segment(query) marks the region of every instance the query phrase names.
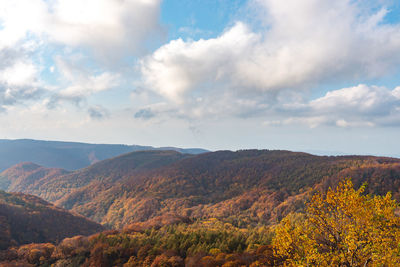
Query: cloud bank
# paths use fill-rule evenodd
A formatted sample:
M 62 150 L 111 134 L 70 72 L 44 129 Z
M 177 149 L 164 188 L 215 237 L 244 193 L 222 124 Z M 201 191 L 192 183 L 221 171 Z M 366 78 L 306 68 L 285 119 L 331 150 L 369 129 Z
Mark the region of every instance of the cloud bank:
M 307 103 L 307 93 L 313 88 L 320 88 L 327 84 L 360 83 L 394 74 L 398 69 L 400 62 L 400 25 L 396 23 L 388 23 L 384 20 L 390 10 L 382 6 L 378 9 L 369 8 L 360 1 L 339 0 L 335 1 L 306 0 L 302 1 L 259 0 L 251 2 L 259 11 L 261 24 L 257 28 L 240 21 L 215 38 L 204 40 L 172 40 L 141 61 L 140 65 L 144 86 L 165 98 L 169 104 L 190 117 L 207 117 L 225 114 L 242 117 L 254 115 L 268 117 L 293 117 L 284 106 L 291 102 L 303 105 L 308 111 L 302 113 L 309 120 L 334 113 L 338 118 L 347 112 L 354 115 L 354 120 L 367 123 L 369 118 L 396 113 L 398 100 L 394 95 L 396 91 L 389 91 L 380 87 L 362 85 L 327 93 L 325 97 Z M 339 126 L 350 125 L 346 120 L 337 119 Z M 379 119 L 374 119 L 371 123 L 376 124 Z
M 0 0 L 0 105 L 6 107 L 13 104 L 36 98 L 40 94 L 47 93 L 51 97 L 50 103 L 57 103 L 60 99 L 80 102 L 92 94 L 117 87 L 120 76 L 109 69 L 117 69 L 117 65 L 124 61 L 128 57 L 141 56 L 149 47 L 149 43 L 153 42 L 161 37 L 164 31 L 159 22 L 161 0 L 127 0 L 123 1 L 115 0 Z M 52 85 L 48 83 L 49 78 L 55 80 Z
M 114 117 L 114 112 L 121 114 L 122 118 L 140 125 L 152 126 L 173 120 L 184 125 L 223 120 L 235 123 L 248 118 L 268 126 L 299 124 L 315 127 L 325 125 L 344 128 L 353 127 L 375 127 L 400 126 L 399 109 L 399 88 L 392 84 L 384 86 L 378 80 L 397 75 L 400 65 L 400 24 L 386 19 L 391 13 L 390 5 L 374 4 L 370 1 L 330 0 L 251 0 L 248 4 L 253 18 L 238 20 L 228 25 L 225 30 L 213 38 L 196 40 L 179 38 L 153 49 L 165 32 L 160 22 L 161 0 L 0 0 L 0 111 L 14 112 L 18 106 L 22 114 L 28 116 L 32 110 L 44 118 L 50 112 L 65 117 L 74 114 L 74 119 L 91 119 L 97 123 Z M 119 93 L 113 95 L 104 93 L 111 90 Z
M 0 33 L 0 47 L 10 47 L 30 36 L 41 39 L 47 42 L 55 42 L 60 44 L 74 47 L 83 46 L 88 48 L 102 57 L 113 57 L 124 51 L 135 54 L 145 47 L 146 42 L 162 30 L 159 23 L 160 0 L 127 0 L 123 1 L 107 0 L 54 0 L 50 1 L 42 0 L 1 0 L 0 16 L 2 23 L 2 29 Z
M 354 87 L 345 88 L 328 92 L 323 96 L 307 103 L 293 103 L 280 106 L 280 111 L 290 115 L 286 119 L 275 121 L 267 121 L 266 123 L 270 125 L 278 125 L 296 123 L 304 123 L 312 127 L 316 127 L 320 125 L 333 125 L 341 127 L 349 127 L 356 126 L 360 127 L 387 126 L 396 126 L 400 125 L 400 86 L 392 90 L 385 87 L 371 86 L 361 84 Z

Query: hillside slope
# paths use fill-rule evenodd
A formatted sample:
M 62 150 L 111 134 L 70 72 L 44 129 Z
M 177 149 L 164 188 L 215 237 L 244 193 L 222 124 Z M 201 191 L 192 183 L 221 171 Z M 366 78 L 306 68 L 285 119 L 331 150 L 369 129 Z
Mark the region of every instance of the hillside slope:
M 46 168 L 30 162 L 24 162 L 11 167 L 0 174 L 0 190 L 11 192 L 25 192 L 23 191 L 35 192 L 39 190 L 44 182 L 51 179 L 70 173 L 67 171 L 62 169 L 52 168 Z
M 47 179 L 35 190 L 29 187 L 18 187 L 24 192 L 37 195 L 60 206 L 74 211 L 103 224 L 118 228 L 134 223 L 144 222 L 167 216 L 177 216 L 195 218 L 208 218 L 215 217 L 237 225 L 244 224 L 268 224 L 277 222 L 290 211 L 301 209 L 310 192 L 318 188 L 323 189 L 335 184 L 341 178 L 352 177 L 356 186 L 368 181 L 370 192 L 379 194 L 392 191 L 395 197 L 399 199 L 400 177 L 400 159 L 360 156 L 322 157 L 308 154 L 285 151 L 253 150 L 236 152 L 223 151 L 194 155 L 185 155 L 171 151 L 149 151 L 135 152 L 100 162 L 84 169 Z M 4 179 L 5 171 L 0 178 Z
M 5 249 L 12 246 L 31 243 L 58 242 L 67 237 L 71 237 L 77 235 L 86 235 L 93 234 L 104 229 L 101 225 L 57 207 L 35 196 L 27 195 L 19 193 L 7 193 L 0 190 L 0 249 Z
M 16 191 L 36 195 L 49 201 L 54 202 L 71 193 L 85 187 L 92 188 L 86 195 L 81 197 L 89 198 L 100 191 L 113 187 L 120 180 L 126 177 L 134 177 L 141 173 L 145 173 L 151 170 L 168 165 L 174 162 L 190 156 L 189 154 L 183 154 L 173 151 L 140 151 L 138 152 L 130 153 L 96 163 L 86 168 L 72 172 L 65 171 L 60 169 L 50 168 L 46 168 L 30 163 L 24 163 L 18 164 L 0 173 L 0 189 L 8 191 Z

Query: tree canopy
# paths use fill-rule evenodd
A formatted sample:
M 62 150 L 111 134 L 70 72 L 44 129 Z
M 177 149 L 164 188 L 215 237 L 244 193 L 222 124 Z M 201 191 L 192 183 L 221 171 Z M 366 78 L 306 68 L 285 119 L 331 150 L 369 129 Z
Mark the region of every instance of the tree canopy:
M 292 214 L 283 219 L 275 229 L 276 235 L 273 245 L 276 254 L 284 261 L 286 265 L 307 266 L 396 266 L 400 261 L 400 219 L 396 214 L 398 207 L 390 192 L 383 196 L 364 195 L 365 184 L 355 191 L 351 180 L 344 180 L 334 189 L 329 189 L 326 194 L 318 193 L 313 196 L 307 206 L 304 214 Z

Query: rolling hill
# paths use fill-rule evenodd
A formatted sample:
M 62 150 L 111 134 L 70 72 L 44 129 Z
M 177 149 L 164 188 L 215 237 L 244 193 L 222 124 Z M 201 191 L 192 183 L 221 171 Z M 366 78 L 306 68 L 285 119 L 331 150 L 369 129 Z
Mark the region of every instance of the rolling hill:
M 86 167 L 94 163 L 105 159 L 114 157 L 125 153 L 144 150 L 165 150 L 165 149 L 178 151 L 182 153 L 197 154 L 206 152 L 206 150 L 193 148 L 193 149 L 171 148 L 156 148 L 149 146 L 127 145 L 99 144 L 93 144 L 70 142 L 47 141 L 33 140 L 28 139 L 12 140 L 0 139 L 0 172 L 16 164 L 23 162 L 32 162 L 42 166 L 60 168 L 68 170 L 75 170 Z
M 253 150 L 234 151 L 222 151 L 193 155 L 183 154 L 173 151 L 148 151 L 134 152 L 99 162 L 81 170 L 54 175 L 35 176 L 35 179 L 23 179 L 27 175 L 22 173 L 20 164 L 0 174 L 0 184 L 11 183 L 12 187 L 27 193 L 37 195 L 62 207 L 76 212 L 100 223 L 117 228 L 133 224 L 141 225 L 145 222 L 166 217 L 205 218 L 217 218 L 238 226 L 245 224 L 274 224 L 291 211 L 302 209 L 304 201 L 313 190 L 328 188 L 342 178 L 351 177 L 357 187 L 366 181 L 370 185 L 367 192 L 381 194 L 391 190 L 395 197 L 399 199 L 400 185 L 400 159 L 365 156 L 352 156 L 326 157 L 287 151 Z M 47 170 L 48 175 L 61 170 Z M 17 177 L 10 175 L 17 172 L 21 173 Z
M 67 237 L 72 237 L 78 235 L 89 235 L 104 230 L 102 226 L 83 217 L 69 212 L 63 209 L 57 207 L 35 196 L 18 193 L 7 193 L 0 190 L 0 250 L 13 246 L 32 243 L 58 242 Z
M 3 190 L 13 192 L 18 192 L 27 191 L 34 192 L 38 190 L 43 182 L 47 180 L 70 173 L 67 171 L 62 169 L 52 168 L 46 168 L 30 162 L 22 162 L 24 163 L 17 164 L 11 168 L 7 169 L 3 174 L 0 179 L 0 190 Z

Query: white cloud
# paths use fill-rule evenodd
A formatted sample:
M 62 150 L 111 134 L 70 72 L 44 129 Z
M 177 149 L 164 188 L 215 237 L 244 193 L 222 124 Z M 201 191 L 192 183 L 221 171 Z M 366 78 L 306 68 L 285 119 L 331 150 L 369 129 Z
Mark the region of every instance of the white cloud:
M 159 17 L 160 0 L 128 0 L 124 1 L 106 0 L 56 0 L 52 6 L 51 20 L 55 23 L 48 25 L 47 32 L 52 40 L 68 45 L 75 46 L 83 45 L 92 48 L 97 55 L 113 57 L 117 55 L 125 55 L 127 51 L 131 54 L 136 54 L 144 49 L 146 42 L 161 32 L 161 28 L 158 23 Z
M 239 72 L 235 70 L 237 63 L 253 43 L 259 41 L 259 35 L 252 33 L 243 23 L 239 23 L 219 37 L 214 39 L 184 42 L 182 39 L 175 40 L 163 46 L 141 62 L 141 70 L 144 77 L 144 81 L 147 86 L 162 95 L 173 101 L 181 102 L 184 94 L 188 91 L 208 83 L 227 83 L 231 86 L 236 86 L 241 83 L 241 79 L 234 76 Z
M 87 97 L 94 94 L 117 86 L 121 76 L 108 69 L 122 63 L 126 56 L 131 57 L 141 55 L 151 41 L 160 37 L 162 29 L 159 23 L 160 0 L 9 0 L 0 0 L 0 105 L 5 104 L 9 105 L 35 98 L 42 92 L 50 88 L 60 91 L 51 97 L 50 105 L 60 100 L 70 100 L 79 103 Z M 75 61 L 79 64 L 86 67 L 67 66 L 60 63 L 62 57 L 66 61 Z M 46 84 L 50 80 L 57 80 L 57 86 Z M 50 71 L 52 78 L 44 77 L 46 71 Z M 58 68 L 53 67 L 54 60 Z
M 59 96 L 75 98 L 76 97 L 86 97 L 96 93 L 108 90 L 119 85 L 120 75 L 108 72 L 104 72 L 97 74 L 91 74 L 91 71 L 83 66 L 79 65 L 80 61 L 69 60 L 69 61 L 58 58 L 56 59 L 57 65 L 57 69 L 58 71 L 64 79 L 67 86 L 59 92 Z
M 355 113 L 367 115 L 373 115 L 388 114 L 392 111 L 394 106 L 400 105 L 400 98 L 397 96 L 396 89 L 392 91 L 384 87 L 372 86 L 362 84 L 357 86 L 333 91 L 329 92 L 324 96 L 310 102 L 310 107 L 317 112 L 322 113 L 334 113 L 338 111 L 344 113 L 353 114 Z
M 394 71 L 400 62 L 400 24 L 384 24 L 383 19 L 388 11 L 384 8 L 374 12 L 361 6 L 361 2 L 342 0 L 335 1 L 325 0 L 284 1 L 278 0 L 260 0 L 254 2 L 267 14 L 262 19 L 266 27 L 257 31 L 251 31 L 249 26 L 240 21 L 216 38 L 205 40 L 174 40 L 161 47 L 150 56 L 141 61 L 141 69 L 144 85 L 169 100 L 177 106 L 186 108 L 196 102 L 198 98 L 202 98 L 206 109 L 211 109 L 213 104 L 230 106 L 239 100 L 268 104 L 283 91 L 298 91 L 329 82 L 350 82 L 384 76 Z M 229 101 L 216 101 L 216 99 L 229 99 Z M 194 104 L 193 109 L 200 107 Z
M 24 51 L 21 55 L 19 51 L 7 49 L 0 50 L 0 104 L 1 106 L 0 111 L 4 111 L 8 106 L 20 103 L 26 100 L 37 99 L 45 90 L 42 86 L 41 82 L 38 78 L 39 68 L 26 56 Z
M 57 66 L 57 70 L 62 78 L 59 82 L 64 85 L 64 88 L 58 91 L 53 94 L 48 106 L 52 107 L 57 103 L 61 101 L 68 101 L 76 103 L 74 104 L 79 104 L 91 95 L 112 89 L 118 86 L 121 78 L 119 74 L 108 72 L 102 72 L 97 74 L 93 74 L 83 66 L 79 65 L 80 61 L 75 62 L 74 60 L 67 61 L 60 58 L 56 58 Z
M 70 86 L 64 89 L 59 92 L 59 96 L 63 97 L 72 98 L 77 98 L 86 97 L 96 93 L 108 90 L 118 85 L 119 75 L 104 72 L 104 73 L 97 75 L 85 77 L 84 79 L 75 82 Z
M 111 58 L 117 55 L 122 55 L 127 52 L 135 54 L 144 48 L 145 43 L 161 32 L 161 28 L 159 24 L 160 0 L 128 0 L 124 1 L 108 0 L 54 0 L 50 1 L 40 0 L 0 0 L 0 20 L 3 26 L 0 32 L 0 48 L 14 45 L 28 37 L 45 38 L 46 41 L 55 42 L 69 46 L 84 46 L 89 48 L 99 56 Z
M 0 50 L 9 47 L 13 47 L 26 38 L 29 32 L 39 34 L 45 31 L 47 15 L 47 4 L 42 0 L 0 0 L 0 21 L 2 25 L 0 29 Z
M 25 86 L 29 85 L 33 86 L 36 82 L 37 75 L 38 71 L 37 67 L 32 62 L 18 61 L 12 65 L 1 70 L 0 73 L 0 83 L 6 84 L 8 86 Z
M 307 103 L 293 104 L 288 104 L 284 106 L 288 112 L 287 114 L 290 118 L 282 120 L 282 124 L 288 124 L 299 123 L 308 125 L 311 127 L 315 127 L 326 124 L 341 127 L 362 127 L 366 126 L 370 127 L 378 125 L 381 126 L 400 126 L 400 96 L 398 87 L 392 90 L 384 87 L 361 85 L 357 86 L 331 91 L 324 96 L 311 101 Z

